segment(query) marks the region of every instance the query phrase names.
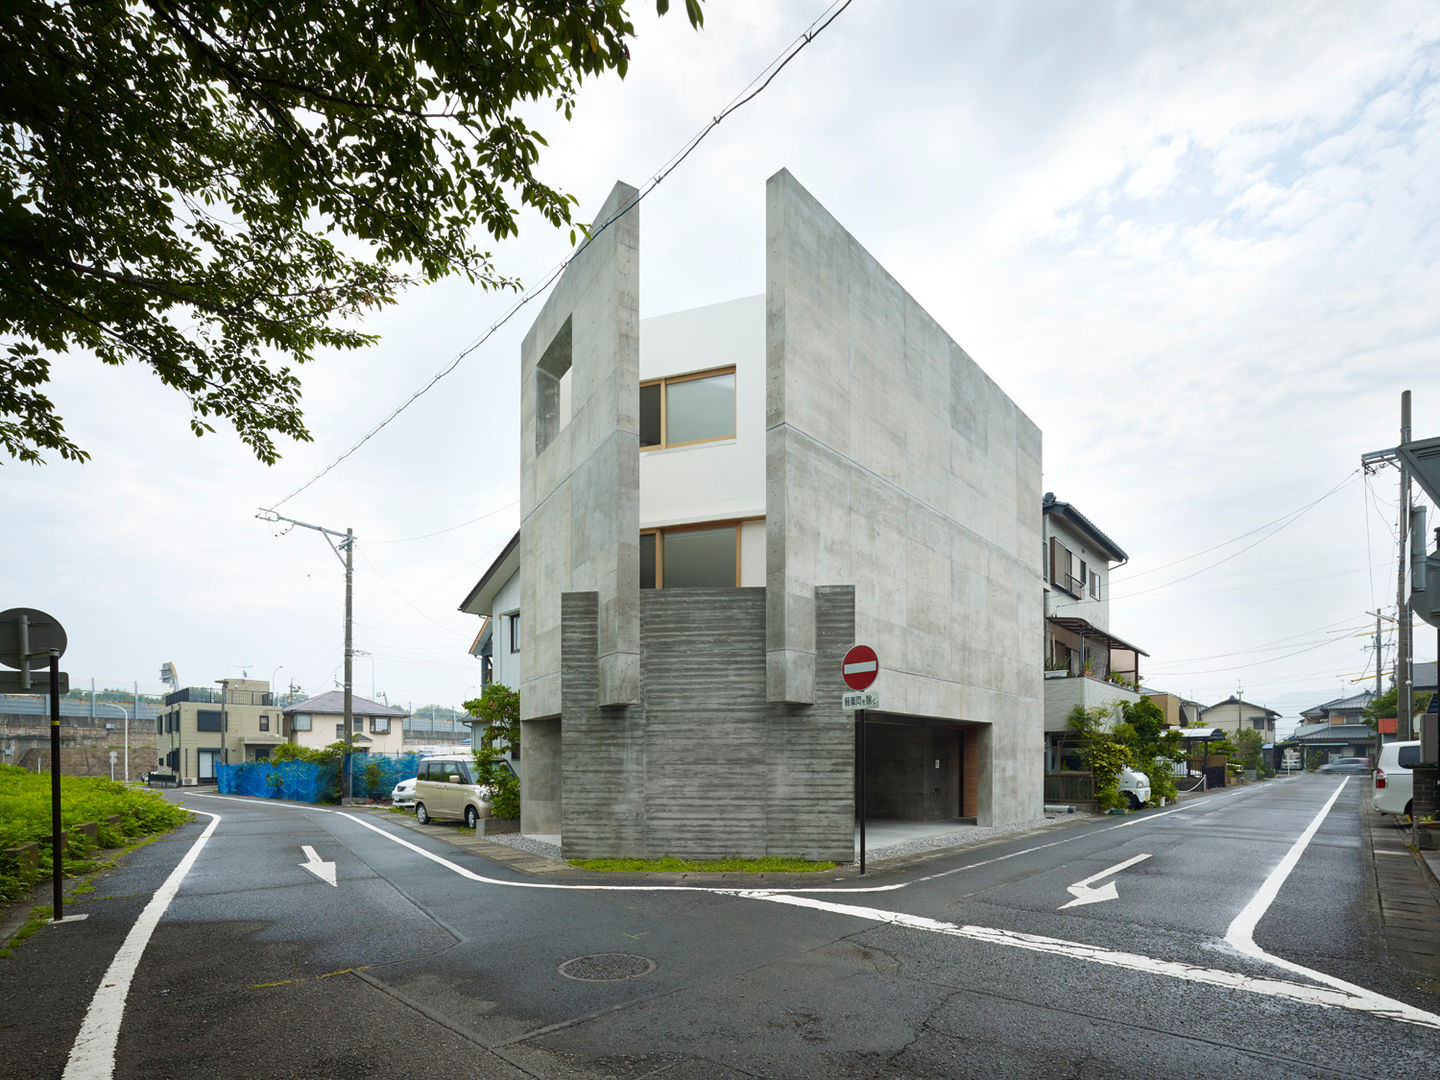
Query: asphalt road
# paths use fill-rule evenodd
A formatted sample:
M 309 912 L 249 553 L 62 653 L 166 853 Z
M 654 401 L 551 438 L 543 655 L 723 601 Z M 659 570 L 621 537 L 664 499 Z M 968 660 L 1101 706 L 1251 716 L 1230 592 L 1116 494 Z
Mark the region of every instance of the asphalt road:
M 1362 875 L 1362 784 L 1318 775 L 1216 793 L 1175 808 L 1062 824 L 872 872 L 713 881 L 560 873 L 532 876 L 449 843 L 445 827 L 422 829 L 391 814 L 184 794 L 196 821 L 129 856 L 66 907 L 86 919 L 44 928 L 0 965 L 0 1077 L 160 1078 L 797 1077 L 1428 1077 L 1440 1074 L 1440 994 L 1382 961 Z M 154 933 L 139 936 L 148 905 Z

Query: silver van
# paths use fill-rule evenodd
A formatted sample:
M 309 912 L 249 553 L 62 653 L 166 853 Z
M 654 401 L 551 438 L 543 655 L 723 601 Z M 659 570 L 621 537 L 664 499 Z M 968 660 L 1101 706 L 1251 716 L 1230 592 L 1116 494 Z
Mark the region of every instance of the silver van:
M 420 761 L 414 789 L 415 811 L 418 822 L 423 825 L 433 821 L 462 820 L 468 828 L 475 829 L 480 819 L 490 817 L 491 791 L 475 782 L 473 757 L 466 754 L 427 756 Z

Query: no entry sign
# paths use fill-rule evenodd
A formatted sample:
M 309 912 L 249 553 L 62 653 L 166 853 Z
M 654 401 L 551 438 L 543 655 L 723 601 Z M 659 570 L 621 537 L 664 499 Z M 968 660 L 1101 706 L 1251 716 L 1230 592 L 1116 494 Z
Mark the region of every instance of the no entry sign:
M 866 645 L 855 645 L 846 654 L 842 663 L 842 678 L 849 688 L 857 691 L 867 689 L 875 680 L 878 674 L 878 657 L 874 650 Z

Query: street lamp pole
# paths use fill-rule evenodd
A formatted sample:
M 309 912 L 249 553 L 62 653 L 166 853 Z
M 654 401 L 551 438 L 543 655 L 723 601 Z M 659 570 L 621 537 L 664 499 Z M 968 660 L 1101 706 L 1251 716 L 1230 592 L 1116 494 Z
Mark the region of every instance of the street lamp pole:
M 107 701 L 96 701 L 92 700 L 93 705 L 105 705 L 119 709 L 124 717 L 124 739 L 123 743 L 124 751 L 124 782 L 129 783 L 128 760 L 129 745 L 128 732 L 130 713 L 125 707 L 116 703 Z

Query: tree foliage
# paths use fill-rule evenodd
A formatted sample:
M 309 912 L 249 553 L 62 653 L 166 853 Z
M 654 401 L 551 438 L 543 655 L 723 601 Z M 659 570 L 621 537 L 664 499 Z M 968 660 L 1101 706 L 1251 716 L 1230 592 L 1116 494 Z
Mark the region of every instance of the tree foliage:
M 573 199 L 542 180 L 535 169 L 545 140 L 519 113 L 527 103 L 548 100 L 569 119 L 583 77 L 626 70 L 634 30 L 622 0 L 517 0 L 504 4 L 423 0 L 309 0 L 239 6 L 214 0 L 11 0 L 0 15 L 0 447 L 17 460 L 40 462 L 46 452 L 84 461 L 46 390 L 58 355 L 86 350 L 107 364 L 140 363 L 189 399 L 193 432 L 211 431 L 211 417 L 228 420 L 261 461 L 276 460 L 275 435 L 307 441 L 294 365 L 311 359 L 318 348 L 352 349 L 373 341 L 353 320 L 393 300 L 404 285 L 459 272 L 484 288 L 510 285 L 471 238 L 477 227 L 497 239 L 514 234 L 519 210 L 529 207 L 557 226 L 570 224 Z M 691 25 L 702 24 L 701 0 L 685 0 Z
M 519 818 L 519 777 L 503 763 L 506 749 L 510 751 L 512 757 L 518 755 L 520 746 L 519 693 L 502 684 L 493 683 L 486 687 L 479 698 L 465 702 L 465 710 L 485 725 L 473 750 L 478 782 L 490 788 L 492 795 L 492 814 L 500 818 Z
M 1397 685 L 1391 685 L 1385 692 L 1374 698 L 1365 706 L 1361 722 L 1373 730 L 1377 727 L 1379 718 L 1396 718 L 1399 712 L 1398 689 Z M 1427 708 L 1433 691 L 1412 690 L 1412 707 L 1415 713 L 1423 712 Z

